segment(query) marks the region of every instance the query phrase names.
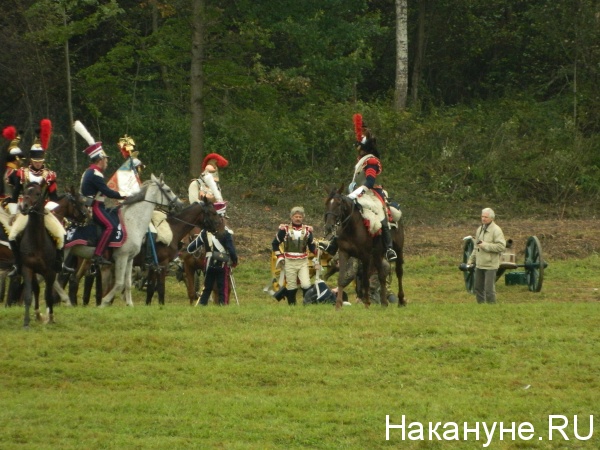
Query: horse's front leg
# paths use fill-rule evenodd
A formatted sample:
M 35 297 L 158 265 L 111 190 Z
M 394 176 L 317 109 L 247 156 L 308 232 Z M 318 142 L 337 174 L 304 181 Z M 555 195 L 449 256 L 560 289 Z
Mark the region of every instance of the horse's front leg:
M 127 306 L 134 306 L 132 299 L 131 289 L 132 287 L 132 275 L 133 261 L 133 257 L 127 259 L 124 276 L 124 280 L 125 279 L 123 296 Z
M 23 294 L 25 306 L 24 319 L 24 328 L 28 330 L 30 323 L 30 311 L 32 296 L 32 276 L 36 276 L 34 275 L 29 268 L 23 268 L 24 287 Z
M 339 266 L 338 285 L 338 289 L 336 301 L 336 310 L 342 309 L 343 304 L 343 291 L 345 287 L 344 277 L 347 271 L 349 260 L 348 254 L 342 251 L 339 251 Z
M 387 282 L 388 276 L 391 270 L 389 263 L 383 261 L 383 259 L 379 259 L 379 264 L 376 264 L 377 276 L 379 282 L 380 290 L 380 302 L 382 307 L 388 307 L 389 303 L 387 292 Z
M 398 258 L 395 264 L 395 272 L 397 277 L 398 283 L 398 307 L 406 306 L 406 302 L 403 287 L 403 257 L 401 252 L 397 252 Z
M 117 293 L 122 292 L 125 282 L 125 272 L 127 265 L 127 259 L 128 259 L 126 255 L 121 255 L 117 256 L 114 256 L 115 262 L 114 284 L 112 288 L 106 295 L 102 298 L 101 307 L 110 306 L 114 298 Z
M 31 285 L 34 302 L 34 312 L 37 322 L 43 322 L 43 317 L 40 311 L 39 299 L 40 293 L 40 288 L 37 276 L 34 272 L 32 272 Z
M 45 280 L 45 298 L 47 313 L 47 318 L 46 323 L 51 324 L 55 323 L 53 311 L 53 304 L 54 300 L 53 295 L 53 285 L 56 278 L 56 272 L 52 272 L 46 275 Z
M 160 271 L 158 275 L 157 280 L 158 285 L 157 287 L 159 303 L 160 305 L 164 305 L 165 303 L 165 285 L 167 272 L 167 268 L 166 267 L 162 267 L 158 270 Z
M 362 259 L 362 268 L 361 279 L 364 298 L 363 297 L 363 302 L 366 308 L 369 308 L 370 304 L 369 292 L 370 284 L 369 276 L 370 270 L 370 258 Z

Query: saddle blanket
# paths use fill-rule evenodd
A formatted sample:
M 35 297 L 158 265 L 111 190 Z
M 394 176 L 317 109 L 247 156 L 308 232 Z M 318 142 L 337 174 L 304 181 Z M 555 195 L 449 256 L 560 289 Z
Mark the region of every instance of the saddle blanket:
M 90 246 L 95 247 L 97 244 L 104 229 L 95 223 L 91 223 L 91 224 L 79 227 L 71 227 L 66 230 L 65 244 L 64 247 L 69 248 L 78 245 Z M 119 224 L 112 233 L 108 247 L 121 247 L 124 243 L 126 241 L 127 235 L 120 208 L 116 209 L 108 210 L 110 214 L 118 218 L 119 220 Z
M 364 194 L 357 199 L 358 202 L 361 207 L 361 214 L 364 220 L 365 225 L 372 237 L 375 236 L 381 231 L 381 223 L 385 218 L 385 214 L 387 214 L 390 228 L 397 228 L 397 223 L 401 217 L 401 211 L 393 206 L 389 205 L 389 212 L 385 212 L 379 197 L 372 190 L 368 190 Z

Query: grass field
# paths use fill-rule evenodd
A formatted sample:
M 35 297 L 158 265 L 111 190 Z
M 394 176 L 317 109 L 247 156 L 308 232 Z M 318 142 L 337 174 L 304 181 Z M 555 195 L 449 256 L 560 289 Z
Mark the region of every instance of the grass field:
M 432 257 L 415 258 L 406 265 L 405 289 L 409 303 L 407 308 L 348 306 L 337 312 L 329 306 L 290 307 L 277 302 L 261 291 L 269 279 L 264 262 L 243 263 L 235 272 L 241 306 L 189 308 L 182 284 L 169 277 L 167 305 L 144 307 L 144 293 L 135 292 L 135 308 L 127 308 L 119 298 L 111 308 L 57 307 L 55 325 L 33 324 L 29 331 L 22 330 L 22 308 L 0 308 L 1 377 L 0 449 L 272 449 L 305 448 L 315 449 L 440 448 L 465 449 L 600 449 L 600 364 L 599 343 L 600 257 L 593 256 L 584 260 L 556 262 L 547 269 L 542 293 L 530 293 L 525 286 L 506 286 L 498 282 L 498 305 L 479 305 L 465 291 L 455 261 Z M 549 427 L 552 414 L 570 420 L 563 432 Z M 386 442 L 386 418 L 393 424 L 405 423 L 405 430 L 391 428 Z M 555 416 L 551 424 L 557 428 L 564 420 Z M 582 440 L 590 434 L 590 415 L 594 426 L 590 439 Z M 497 424 L 489 439 L 484 432 Z

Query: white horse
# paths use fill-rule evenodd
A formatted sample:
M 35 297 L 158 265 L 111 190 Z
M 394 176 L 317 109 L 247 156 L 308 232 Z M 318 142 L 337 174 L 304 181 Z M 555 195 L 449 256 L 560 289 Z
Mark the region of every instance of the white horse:
M 181 209 L 183 204 L 167 185 L 163 181 L 162 173 L 159 179 L 152 175 L 151 180 L 144 182 L 139 192 L 127 198 L 123 203 L 122 215 L 127 235 L 126 239 L 122 246 L 114 249 L 113 254 L 115 273 L 115 283 L 112 289 L 105 295 L 100 306 L 110 305 L 116 294 L 122 291 L 124 300 L 128 306 L 134 306 L 131 295 L 132 275 L 132 265 L 134 257 L 139 253 L 143 239 L 147 232 L 155 206 L 166 206 L 172 208 Z M 95 248 L 83 245 L 76 245 L 65 250 L 64 259 L 71 253 L 87 259 L 92 259 Z M 71 304 L 68 296 L 59 284 L 55 282 L 54 287 L 63 302 Z

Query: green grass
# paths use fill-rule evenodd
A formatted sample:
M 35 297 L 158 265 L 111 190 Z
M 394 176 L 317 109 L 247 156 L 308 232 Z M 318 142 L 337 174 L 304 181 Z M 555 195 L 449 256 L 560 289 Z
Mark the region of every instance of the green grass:
M 551 262 L 541 293 L 530 293 L 525 286 L 506 286 L 498 282 L 498 305 L 479 305 L 464 290 L 456 262 L 434 257 L 414 259 L 406 264 L 405 288 L 410 305 L 406 308 L 349 306 L 337 311 L 328 306 L 289 307 L 268 297 L 262 290 L 270 278 L 263 262 L 245 262 L 235 272 L 241 306 L 194 308 L 187 306 L 183 286 L 170 277 L 165 307 L 143 305 L 143 293 L 135 292 L 136 308 L 127 308 L 119 298 L 111 308 L 56 308 L 56 325 L 33 324 L 29 331 L 22 330 L 22 308 L 0 308 L 1 377 L 0 448 L 5 449 L 267 449 L 482 448 L 487 440 L 481 427 L 478 442 L 472 433 L 463 441 L 462 423 L 495 422 L 530 422 L 535 428 L 535 438 L 526 441 L 496 432 L 488 449 L 598 449 L 600 405 L 598 306 L 600 282 L 600 258 L 595 256 L 582 261 Z M 438 432 L 442 437 L 444 424 L 455 421 L 461 428 L 460 441 L 430 441 L 426 427 L 423 441 L 402 440 L 401 430 L 390 430 L 390 441 L 385 441 L 386 415 L 397 425 L 405 414 L 407 427 L 411 422 L 442 422 Z M 557 432 L 548 440 L 548 416 L 554 414 L 569 416 L 568 442 Z M 579 415 L 579 435 L 587 435 L 590 414 L 596 417 L 594 437 L 586 442 L 574 439 L 572 416 Z

